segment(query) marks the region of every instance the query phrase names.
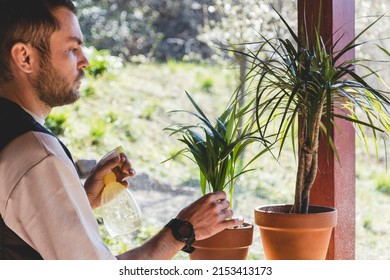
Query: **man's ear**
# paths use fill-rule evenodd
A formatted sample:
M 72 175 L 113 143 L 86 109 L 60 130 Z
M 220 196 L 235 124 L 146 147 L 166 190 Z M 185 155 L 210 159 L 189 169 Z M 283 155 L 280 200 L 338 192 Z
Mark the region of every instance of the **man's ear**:
M 25 73 L 32 73 L 33 71 L 34 55 L 32 45 L 19 42 L 15 44 L 14 44 L 12 48 L 11 49 L 11 54 L 12 60 L 17 68 Z

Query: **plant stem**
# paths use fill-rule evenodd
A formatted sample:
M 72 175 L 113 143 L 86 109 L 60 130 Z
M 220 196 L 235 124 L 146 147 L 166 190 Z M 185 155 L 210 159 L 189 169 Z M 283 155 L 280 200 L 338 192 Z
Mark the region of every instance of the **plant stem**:
M 314 183 L 317 174 L 318 164 L 318 157 L 319 135 L 321 117 L 322 117 L 323 106 L 321 103 L 317 109 L 315 120 L 312 124 L 312 128 L 308 130 L 308 124 L 307 119 L 304 115 L 300 119 L 300 124 L 298 139 L 299 137 L 299 157 L 297 175 L 295 197 L 293 212 L 303 214 L 308 213 L 310 191 Z M 311 135 L 307 131 L 312 131 Z

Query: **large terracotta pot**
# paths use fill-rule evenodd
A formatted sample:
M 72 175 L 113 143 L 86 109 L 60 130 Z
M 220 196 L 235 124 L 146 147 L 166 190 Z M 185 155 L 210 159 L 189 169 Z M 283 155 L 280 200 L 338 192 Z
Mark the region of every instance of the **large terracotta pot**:
M 325 260 L 332 231 L 337 222 L 337 210 L 329 207 L 315 206 L 309 206 L 309 214 L 299 214 L 289 213 L 292 205 L 271 205 L 255 208 L 255 223 L 259 226 L 266 259 L 271 260 L 309 260 L 313 259 L 318 260 Z
M 204 240 L 197 241 L 192 245 L 196 248 L 194 252 L 189 255 L 191 260 L 243 260 L 247 259 L 248 253 L 249 248 L 252 243 L 253 239 L 253 225 L 248 223 L 244 223 L 244 225 L 240 227 L 228 228 L 219 233 Z

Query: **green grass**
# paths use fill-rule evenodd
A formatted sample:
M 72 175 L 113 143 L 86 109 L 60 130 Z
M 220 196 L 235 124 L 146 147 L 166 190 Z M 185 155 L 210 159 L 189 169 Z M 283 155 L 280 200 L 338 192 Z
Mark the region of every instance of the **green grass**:
M 377 191 L 387 195 L 390 195 L 390 175 L 383 174 L 379 174 L 376 179 L 376 189 Z
M 368 158 L 364 151 L 364 149 L 358 141 L 357 146 L 357 158 L 356 171 L 357 175 L 356 188 L 356 248 L 356 259 L 390 259 L 390 196 L 378 190 L 378 181 L 380 184 L 382 178 L 387 178 L 390 174 L 388 170 L 386 170 L 384 162 L 378 163 L 374 157 Z
M 197 185 L 198 172 L 194 166 L 184 159 L 171 160 L 163 164 L 160 163 L 175 154 L 180 148 L 177 138 L 171 138 L 163 128 L 173 123 L 173 117 L 178 115 L 167 113 L 175 109 L 193 109 L 185 94 L 185 90 L 191 94 L 208 114 L 218 116 L 235 88 L 237 70 L 225 67 L 198 65 L 171 61 L 167 64 L 150 64 L 128 65 L 116 75 L 100 76 L 95 80 L 84 81 L 82 97 L 76 104 L 54 109 L 52 113 L 54 121 L 59 116 L 66 116 L 66 130 L 59 120 L 54 123 L 64 132 L 60 137 L 68 145 L 75 159 L 99 159 L 107 152 L 119 145 L 123 146 L 138 174 L 147 173 L 151 178 L 177 186 L 184 183 Z M 377 189 L 378 178 L 390 175 L 386 170 L 383 158 L 378 162 L 366 156 L 365 147 L 357 141 L 357 168 L 356 259 L 390 259 L 390 197 Z M 253 222 L 253 207 L 268 203 L 293 203 L 293 187 L 296 170 L 296 163 L 290 147 L 283 154 L 278 164 L 270 155 L 266 155 L 256 162 L 257 171 L 249 173 L 239 180 L 235 189 L 236 195 L 234 210 L 238 216 L 242 216 L 248 221 Z M 148 238 L 160 229 L 157 225 L 146 224 L 138 235 L 125 240 L 109 238 L 103 228 L 102 235 L 113 252 L 118 253 L 143 243 Z M 264 258 L 261 246 L 259 232 L 255 229 L 254 244 L 250 249 L 250 256 L 254 259 Z M 177 258 L 187 258 L 182 253 Z

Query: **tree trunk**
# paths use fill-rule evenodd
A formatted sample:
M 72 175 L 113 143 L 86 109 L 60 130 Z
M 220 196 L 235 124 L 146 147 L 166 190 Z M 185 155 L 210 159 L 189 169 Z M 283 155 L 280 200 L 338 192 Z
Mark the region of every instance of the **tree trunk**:
M 298 134 L 299 148 L 299 155 L 296 185 L 294 206 L 291 212 L 304 214 L 308 213 L 310 190 L 314 183 L 317 174 L 318 164 L 318 156 L 319 134 L 321 120 L 323 108 L 322 104 L 318 106 L 316 114 L 315 120 L 312 124 L 312 128 L 308 130 L 308 123 L 306 114 L 300 117 L 300 121 Z M 309 134 L 308 131 L 312 131 L 312 134 Z

